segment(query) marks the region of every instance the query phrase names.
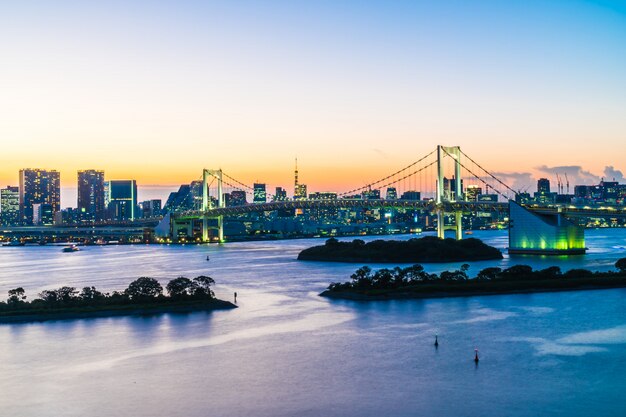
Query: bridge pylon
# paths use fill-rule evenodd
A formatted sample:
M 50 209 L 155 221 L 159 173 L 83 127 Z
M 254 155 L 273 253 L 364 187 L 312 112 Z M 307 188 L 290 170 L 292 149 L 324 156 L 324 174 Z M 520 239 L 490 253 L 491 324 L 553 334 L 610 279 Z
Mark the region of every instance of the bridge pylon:
M 202 241 L 208 243 L 209 239 L 208 233 L 211 228 L 218 230 L 218 240 L 221 244 L 224 240 L 223 221 L 223 216 L 210 216 L 209 212 L 212 207 L 212 203 L 209 201 L 208 186 L 208 178 L 211 176 L 217 179 L 217 207 L 221 208 L 225 207 L 223 191 L 222 169 L 215 170 L 203 169 L 203 180 L 202 187 L 203 191 L 202 198 L 202 205 L 201 209 L 202 213 Z M 217 220 L 217 227 L 209 227 L 209 219 L 213 218 Z
M 445 202 L 456 202 L 464 200 L 462 189 L 461 176 L 461 152 L 459 146 L 450 147 L 439 145 L 437 147 L 437 180 L 436 197 L 437 227 L 437 236 L 442 240 L 445 236 L 445 230 L 455 230 L 457 240 L 462 239 L 462 211 L 456 210 L 450 214 L 454 213 L 456 223 L 452 226 L 446 226 L 444 221 L 446 213 Z M 444 187 L 444 176 L 443 159 L 446 155 L 450 156 L 455 162 L 455 190 L 453 194 L 449 189 L 447 193 Z

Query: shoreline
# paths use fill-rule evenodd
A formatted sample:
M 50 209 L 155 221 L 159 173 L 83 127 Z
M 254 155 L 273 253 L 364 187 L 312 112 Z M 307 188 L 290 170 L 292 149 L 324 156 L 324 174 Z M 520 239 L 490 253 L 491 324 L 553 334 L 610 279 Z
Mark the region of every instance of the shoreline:
M 377 289 L 358 291 L 352 290 L 324 291 L 318 296 L 334 299 L 361 301 L 374 301 L 443 298 L 451 298 L 481 296 L 560 292 L 617 289 L 626 287 L 626 275 L 617 277 L 587 278 L 550 280 L 514 281 L 494 282 L 490 281 L 477 283 L 445 284 L 431 285 L 425 284 L 409 287 L 389 289 Z
M 0 325 L 17 323 L 40 322 L 55 320 L 69 320 L 91 318 L 99 318 L 129 316 L 137 316 L 158 315 L 170 313 L 189 313 L 203 311 L 226 310 L 238 308 L 238 306 L 228 301 L 217 299 L 206 301 L 178 302 L 167 304 L 118 305 L 93 307 L 63 308 L 58 310 L 31 312 L 24 310 L 22 314 L 6 313 L 0 313 Z

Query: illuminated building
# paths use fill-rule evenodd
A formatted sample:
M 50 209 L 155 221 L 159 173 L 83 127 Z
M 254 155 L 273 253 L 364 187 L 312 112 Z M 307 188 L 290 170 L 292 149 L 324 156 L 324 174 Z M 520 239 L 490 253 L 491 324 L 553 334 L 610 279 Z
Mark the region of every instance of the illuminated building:
M 55 212 L 50 204 L 35 203 L 33 206 L 33 225 L 53 225 L 54 221 Z
M 550 182 L 548 179 L 544 178 L 540 178 L 537 183 L 537 192 L 539 193 L 546 194 L 550 193 Z
M 276 187 L 274 196 L 273 201 L 286 201 L 287 199 L 287 194 L 286 190 L 281 187 Z
M 584 234 L 584 228 L 578 226 L 566 218 L 561 213 L 553 214 L 541 214 L 530 211 L 515 202 L 510 202 L 509 252 L 511 254 L 578 254 L 582 254 L 586 252 Z
M 18 223 L 19 215 L 19 187 L 8 186 L 0 190 L 0 224 L 5 225 L 14 225 Z
M 465 193 L 466 201 L 478 201 L 478 196 L 482 194 L 482 188 L 477 185 L 468 185 L 465 190 Z
M 397 198 L 397 191 L 395 187 L 388 187 L 386 191 L 386 199 L 389 200 L 396 200 Z
M 247 196 L 245 191 L 241 190 L 233 190 L 230 194 L 229 206 L 242 206 L 247 204 Z
M 33 204 L 42 204 L 49 205 L 54 213 L 60 210 L 60 172 L 53 170 L 29 169 L 23 169 L 19 171 L 19 222 L 28 225 L 33 224 Z
M 137 196 L 137 186 L 135 180 L 112 180 L 105 182 L 105 202 L 107 207 L 109 219 L 121 221 L 122 220 L 133 220 L 136 218 Z
M 162 201 L 159 199 L 153 199 L 151 200 L 143 201 L 141 204 L 141 212 L 143 218 L 148 218 L 157 216 L 161 215 L 161 211 Z
M 256 204 L 262 203 L 266 203 L 267 201 L 266 188 L 266 184 L 262 183 L 254 183 L 253 186 L 253 202 Z
M 104 171 L 98 170 L 82 170 L 78 172 L 78 183 L 77 208 L 83 218 L 91 220 L 103 220 L 105 216 L 104 175 Z

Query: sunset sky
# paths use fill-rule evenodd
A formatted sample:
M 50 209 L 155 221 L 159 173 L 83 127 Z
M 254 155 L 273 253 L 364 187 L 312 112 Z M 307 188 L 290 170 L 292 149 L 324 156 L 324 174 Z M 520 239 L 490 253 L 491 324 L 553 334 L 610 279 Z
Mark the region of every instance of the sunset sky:
M 60 169 L 63 187 L 75 187 L 77 169 L 105 169 L 108 178 L 136 178 L 139 185 L 177 185 L 200 177 L 202 168 L 222 168 L 248 184 L 256 180 L 292 189 L 294 157 L 299 157 L 301 178 L 311 189 L 340 191 L 374 180 L 426 154 L 438 144 L 456 145 L 494 172 L 509 173 L 510 181 L 525 181 L 554 172 L 571 172 L 573 181 L 595 182 L 602 176 L 620 177 L 626 168 L 626 4 L 622 1 L 308 1 L 120 1 L 102 2 L 24 0 L 3 4 L 0 18 L 0 186 L 17 183 L 19 168 L 29 167 Z

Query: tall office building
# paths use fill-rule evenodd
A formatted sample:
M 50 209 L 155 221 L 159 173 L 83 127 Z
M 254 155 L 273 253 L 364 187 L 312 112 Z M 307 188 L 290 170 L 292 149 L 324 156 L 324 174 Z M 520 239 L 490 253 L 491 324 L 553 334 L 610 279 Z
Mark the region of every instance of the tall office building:
M 5 225 L 14 225 L 18 223 L 19 215 L 19 187 L 8 186 L 0 190 L 0 224 Z
M 245 191 L 239 190 L 233 190 L 230 194 L 230 199 L 228 205 L 229 206 L 242 206 L 247 204 L 247 196 Z
M 274 201 L 286 201 L 287 199 L 287 192 L 284 188 L 280 187 L 276 187 L 275 192 Z
M 137 186 L 135 180 L 111 180 L 105 182 L 105 203 L 107 207 L 108 214 L 108 218 L 112 220 L 133 220 L 136 218 L 137 198 Z
M 162 199 L 153 199 L 141 202 L 141 214 L 143 218 L 149 218 L 159 216 L 161 215 L 162 207 Z
M 266 184 L 262 183 L 254 183 L 253 186 L 254 193 L 253 198 L 253 202 L 258 204 L 259 203 L 266 203 L 267 201 L 266 190 Z
M 33 204 L 40 204 L 49 205 L 53 213 L 60 211 L 60 173 L 55 170 L 27 169 L 23 169 L 19 171 L 19 222 L 28 225 L 33 224 Z
M 537 183 L 537 192 L 542 194 L 546 194 L 550 193 L 550 182 L 548 179 L 544 178 L 540 178 Z
M 397 198 L 397 189 L 394 187 L 388 187 L 386 191 L 386 199 L 389 200 L 396 200 Z
M 90 220 L 104 220 L 105 214 L 104 171 L 98 170 L 80 170 L 78 173 L 78 184 L 77 207 L 78 211 L 83 219 Z

